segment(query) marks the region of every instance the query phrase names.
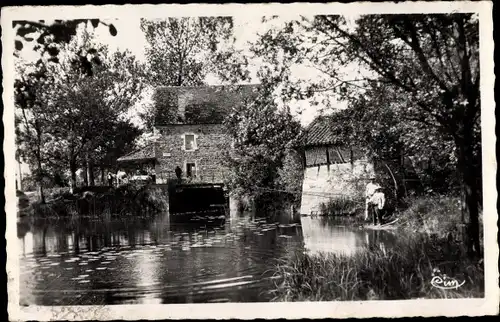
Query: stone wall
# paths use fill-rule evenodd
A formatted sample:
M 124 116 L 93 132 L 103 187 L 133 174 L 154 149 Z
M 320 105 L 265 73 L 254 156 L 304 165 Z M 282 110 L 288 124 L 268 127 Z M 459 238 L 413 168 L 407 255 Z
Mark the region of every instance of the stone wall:
M 231 146 L 231 140 L 224 130 L 224 126 L 220 124 L 187 124 L 185 125 L 173 125 L 156 128 L 160 132 L 160 136 L 155 145 L 155 155 L 158 161 L 156 167 L 157 183 L 166 183 L 167 179 L 172 178 L 176 178 L 175 171 L 176 166 L 180 166 L 183 171 L 183 179 L 186 175 L 186 163 L 191 162 L 196 164 L 196 176 L 193 181 L 208 183 L 222 183 L 228 171 L 223 164 L 224 157 L 223 152 L 228 150 Z M 196 149 L 193 151 L 184 151 L 184 137 L 185 133 L 194 134 L 196 138 Z
M 320 204 L 327 202 L 329 198 L 350 198 L 363 200 L 364 192 L 369 177 L 374 174 L 374 168 L 372 164 L 365 160 L 357 160 L 352 163 L 335 164 L 314 166 L 305 168 L 304 178 L 302 187 L 301 214 L 308 215 L 318 212 Z

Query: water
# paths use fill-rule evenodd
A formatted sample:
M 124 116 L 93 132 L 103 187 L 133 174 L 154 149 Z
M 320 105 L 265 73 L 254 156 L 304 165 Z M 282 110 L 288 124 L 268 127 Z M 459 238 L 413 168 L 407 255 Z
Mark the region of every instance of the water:
M 167 215 L 152 220 L 86 221 L 76 223 L 57 221 L 18 225 L 18 235 L 21 252 L 20 261 L 21 305 L 71 305 L 191 303 L 222 302 L 263 302 L 271 300 L 268 292 L 278 280 L 271 270 L 278 260 L 293 256 L 295 252 L 335 252 L 349 255 L 376 245 L 391 245 L 391 234 L 383 231 L 373 231 L 344 227 L 324 219 L 305 217 L 294 221 L 287 218 L 275 220 L 257 219 L 253 220 L 246 216 L 224 220 L 216 217 L 204 218 L 195 218 L 188 223 L 173 223 Z
M 307 217 L 301 217 L 301 223 L 305 248 L 309 254 L 334 253 L 346 255 L 353 255 L 357 252 L 373 249 L 380 249 L 385 252 L 387 249 L 396 243 L 396 235 L 392 230 L 370 229 L 366 229 L 349 223 L 342 225 L 337 222 L 326 217 L 315 218 Z

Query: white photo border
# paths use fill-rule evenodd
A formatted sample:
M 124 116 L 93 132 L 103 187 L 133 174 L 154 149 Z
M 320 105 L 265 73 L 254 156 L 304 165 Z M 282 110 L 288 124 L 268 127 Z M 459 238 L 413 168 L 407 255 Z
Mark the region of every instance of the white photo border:
M 498 276 L 497 211 L 496 207 L 497 193 L 496 185 L 495 120 L 493 41 L 492 3 L 487 1 L 474 2 L 460 1 L 456 2 L 433 2 L 322 4 L 303 3 L 285 4 L 229 4 L 147 5 L 62 6 L 2 7 L 2 66 L 4 73 L 3 85 L 4 121 L 5 196 L 8 290 L 8 312 L 11 320 L 113 320 L 207 318 L 221 319 L 236 318 L 243 319 L 266 318 L 344 318 L 436 316 L 477 316 L 498 314 L 499 293 Z M 19 264 L 16 228 L 15 162 L 13 85 L 14 81 L 14 66 L 13 62 L 14 42 L 13 21 L 20 20 L 96 18 L 107 19 L 134 17 L 160 18 L 167 16 L 212 16 L 263 15 L 295 16 L 302 14 L 348 14 L 354 12 L 361 14 L 428 13 L 473 12 L 478 13 L 480 33 L 481 114 L 483 165 L 484 245 L 485 281 L 485 299 L 412 300 L 396 301 L 374 301 L 328 302 L 194 304 L 79 306 L 36 306 L 20 307 L 19 302 Z

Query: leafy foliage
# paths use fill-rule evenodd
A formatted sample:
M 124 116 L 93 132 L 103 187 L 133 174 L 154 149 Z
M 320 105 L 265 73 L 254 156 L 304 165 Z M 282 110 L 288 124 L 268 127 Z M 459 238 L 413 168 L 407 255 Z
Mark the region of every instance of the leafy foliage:
M 195 86 L 204 85 L 206 76 L 212 74 L 218 76 L 221 81 L 233 84 L 248 78 L 247 63 L 245 57 L 234 48 L 234 40 L 232 36 L 233 22 L 231 17 L 203 17 L 175 18 L 171 17 L 163 20 L 141 20 L 141 28 L 149 45 L 146 49 L 147 66 L 146 71 L 148 83 L 156 89 L 152 98 L 152 103 L 141 116 L 144 120 L 148 129 L 152 129 L 154 124 L 169 124 L 185 121 L 179 114 L 177 105 L 173 104 L 176 100 L 171 91 L 162 89 L 163 86 Z M 211 117 L 215 117 L 219 120 L 218 111 L 209 106 L 193 106 L 186 107 L 186 117 L 196 123 L 204 122 Z M 197 115 L 199 112 L 206 115 Z
M 302 152 L 294 147 L 293 148 L 287 147 L 284 154 L 283 163 L 282 167 L 278 169 L 278 177 L 277 182 L 278 186 L 293 194 L 295 202 L 299 202 L 300 200 L 302 189 L 302 185 L 304 173 L 304 160 Z
M 142 84 L 140 80 L 140 67 L 136 62 L 134 57 L 128 52 L 110 54 L 103 48 L 100 52 L 102 63 L 94 66 L 92 75 L 82 75 L 81 71 L 75 69 L 74 60 L 70 58 L 67 65 L 61 65 L 62 74 L 67 75 L 64 85 L 59 87 L 56 98 L 58 107 L 64 107 L 64 111 L 58 120 L 61 124 L 57 127 L 57 136 L 67 138 L 66 149 L 70 151 L 68 161 L 70 165 L 80 157 L 96 163 L 106 163 L 111 166 L 118 156 L 117 152 L 121 154 L 131 147 L 132 142 L 140 132 L 128 121 L 124 120 L 123 116 L 138 98 Z M 81 50 L 85 50 L 89 43 L 83 43 Z M 67 125 L 62 127 L 62 122 Z M 126 150 L 120 151 L 120 147 Z
M 63 43 L 69 43 L 73 37 L 77 34 L 77 29 L 83 24 L 91 24 L 95 29 L 101 24 L 107 26 L 111 35 L 116 37 L 117 31 L 114 25 L 104 22 L 99 19 L 76 19 L 74 20 L 55 20 L 51 23 L 47 23 L 43 20 L 35 21 L 18 20 L 13 22 L 13 27 L 16 31 L 15 49 L 19 51 L 23 49 L 25 42 L 31 42 L 36 41 L 36 44 L 33 49 L 41 53 L 42 55 L 46 53 L 50 55 L 50 60 L 57 63 L 57 57 L 59 53 L 59 49 L 57 45 Z
M 110 166 L 123 151 L 129 149 L 136 136 L 141 133 L 128 121 L 123 116 L 136 99 L 141 87 L 140 74 L 141 69 L 133 56 L 126 52 L 109 54 L 106 47 L 93 42 L 91 33 L 81 28 L 81 33 L 68 44 L 60 45 L 59 60 L 55 62 L 44 57 L 34 64 L 18 61 L 18 77 L 15 88 L 17 115 L 17 138 L 21 153 L 31 164 L 37 164 L 38 171 L 45 173 L 51 169 L 69 169 L 74 187 L 76 184 L 76 170 L 80 165 L 95 164 Z M 88 57 L 83 62 L 81 57 Z M 91 65 L 81 64 L 85 61 Z
M 240 105 L 236 105 L 228 116 L 225 121 L 228 131 L 234 142 L 234 148 L 226 160 L 232 171 L 229 185 L 241 194 L 257 196 L 262 192 L 261 188 L 274 188 L 278 183 L 279 169 L 282 168 L 283 159 L 287 148 L 291 146 L 300 132 L 300 125 L 292 116 L 289 110 L 278 108 L 270 96 L 268 89 L 264 87 L 260 92 L 257 98 Z
M 441 165 L 449 169 L 448 173 L 457 173 L 463 188 L 475 252 L 479 252 L 478 229 L 478 204 L 480 200 L 480 129 L 479 124 L 480 108 L 479 85 L 479 33 L 477 17 L 472 14 L 452 14 L 412 15 L 365 15 L 353 21 L 341 16 L 318 16 L 288 22 L 280 29 L 272 29 L 265 33 L 254 46 L 254 51 L 271 64 L 283 66 L 281 74 L 290 75 L 289 68 L 294 64 L 307 64 L 324 76 L 317 81 L 307 85 L 284 76 L 279 79 L 284 89 L 283 96 L 313 98 L 316 93 L 325 93 L 329 96 L 347 101 L 349 108 L 369 110 L 363 113 L 366 118 L 352 118 L 350 128 L 367 142 L 377 145 L 373 155 L 380 157 L 380 152 L 390 152 L 390 146 L 403 147 L 406 152 L 428 160 L 437 157 Z M 344 75 L 341 71 L 340 65 L 349 71 Z M 353 66 L 363 66 L 366 70 L 362 70 Z M 383 115 L 389 119 L 379 121 Z M 395 141 L 383 142 L 386 138 Z
M 146 55 L 148 62 L 148 71 L 150 83 L 155 86 L 192 86 L 204 84 L 205 76 L 209 73 L 214 73 L 222 76 L 223 80 L 230 80 L 237 76 L 241 79 L 247 77 L 242 68 L 244 64 L 242 56 L 238 54 L 232 46 L 233 40 L 232 35 L 233 23 L 231 17 L 207 17 L 175 18 L 171 17 L 163 20 L 141 20 L 141 28 L 145 35 L 149 45 L 146 50 Z M 228 66 L 237 68 L 228 72 Z
M 181 122 L 182 120 L 178 110 L 176 93 L 174 91 L 166 90 L 159 88 L 153 93 L 152 100 L 153 102 L 148 111 L 141 116 L 145 119 L 147 124 L 151 128 L 156 124 L 169 124 Z

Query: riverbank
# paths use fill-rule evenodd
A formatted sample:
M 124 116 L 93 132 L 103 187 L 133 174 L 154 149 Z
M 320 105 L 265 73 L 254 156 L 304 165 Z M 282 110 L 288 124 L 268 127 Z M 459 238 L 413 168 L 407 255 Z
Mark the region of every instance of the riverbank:
M 446 238 L 452 240 L 459 240 L 463 239 L 461 228 L 462 224 L 461 203 L 459 197 L 453 196 L 433 195 L 435 196 L 425 196 L 412 199 L 408 202 L 409 206 L 402 211 L 396 214 L 397 219 L 398 217 L 397 227 L 406 231 L 423 234 L 440 238 Z M 482 244 L 483 238 L 483 218 L 482 211 L 480 211 L 479 219 L 480 231 L 480 239 Z
M 109 187 L 92 187 L 81 189 L 72 194 L 67 190 L 62 189 L 49 194 L 46 198 L 45 204 L 32 200 L 22 193 L 18 193 L 19 207 L 19 217 L 47 218 L 80 218 L 84 217 L 101 218 L 106 218 L 130 216 L 147 216 L 162 212 L 168 211 L 168 200 L 166 192 L 160 188 L 152 186 L 136 185 L 129 184 L 117 188 Z
M 406 199 L 397 207 L 392 206 L 388 210 L 385 218 L 383 219 L 384 223 L 389 223 L 397 219 L 390 227 L 405 230 L 405 232 L 417 233 L 440 238 L 446 238 L 455 240 L 459 240 L 463 238 L 461 229 L 459 228 L 463 226 L 461 210 L 462 205 L 459 197 L 455 196 L 437 195 L 427 195 Z M 340 198 L 340 199 L 329 200 L 327 203 L 323 204 L 317 216 L 325 217 L 342 225 L 346 224 L 354 226 L 371 226 L 371 218 L 367 221 L 364 217 L 364 208 L 360 208 L 361 201 L 348 200 Z M 480 233 L 482 241 L 482 211 L 480 211 L 479 220 L 481 230 Z
M 274 275 L 277 277 L 275 287 L 271 292 L 274 301 L 323 301 L 346 300 L 395 300 L 425 298 L 457 298 L 480 297 L 484 296 L 484 271 L 482 261 L 472 261 L 463 255 L 458 244 L 451 243 L 442 239 L 432 239 L 421 235 L 410 237 L 387 250 L 378 248 L 352 255 L 325 254 L 311 255 L 298 253 L 291 258 L 276 265 Z M 455 289 L 442 289 L 443 281 L 451 278 L 463 285 Z
M 405 208 L 393 214 L 399 220 L 389 228 L 397 234 L 397 243 L 387 248 L 383 245 L 372 247 L 351 256 L 327 253 L 313 255 L 298 253 L 291 258 L 276 265 L 274 275 L 280 277 L 272 293 L 274 301 L 363 300 L 381 300 L 400 299 L 481 297 L 484 293 L 484 271 L 482 259 L 469 259 L 466 254 L 460 230 L 461 216 L 459 198 L 444 196 L 426 196 L 411 200 Z M 436 283 L 450 278 L 465 284 L 458 288 L 444 290 Z M 356 225 L 357 221 L 353 219 L 352 224 Z M 482 215 L 480 221 L 482 228 Z

